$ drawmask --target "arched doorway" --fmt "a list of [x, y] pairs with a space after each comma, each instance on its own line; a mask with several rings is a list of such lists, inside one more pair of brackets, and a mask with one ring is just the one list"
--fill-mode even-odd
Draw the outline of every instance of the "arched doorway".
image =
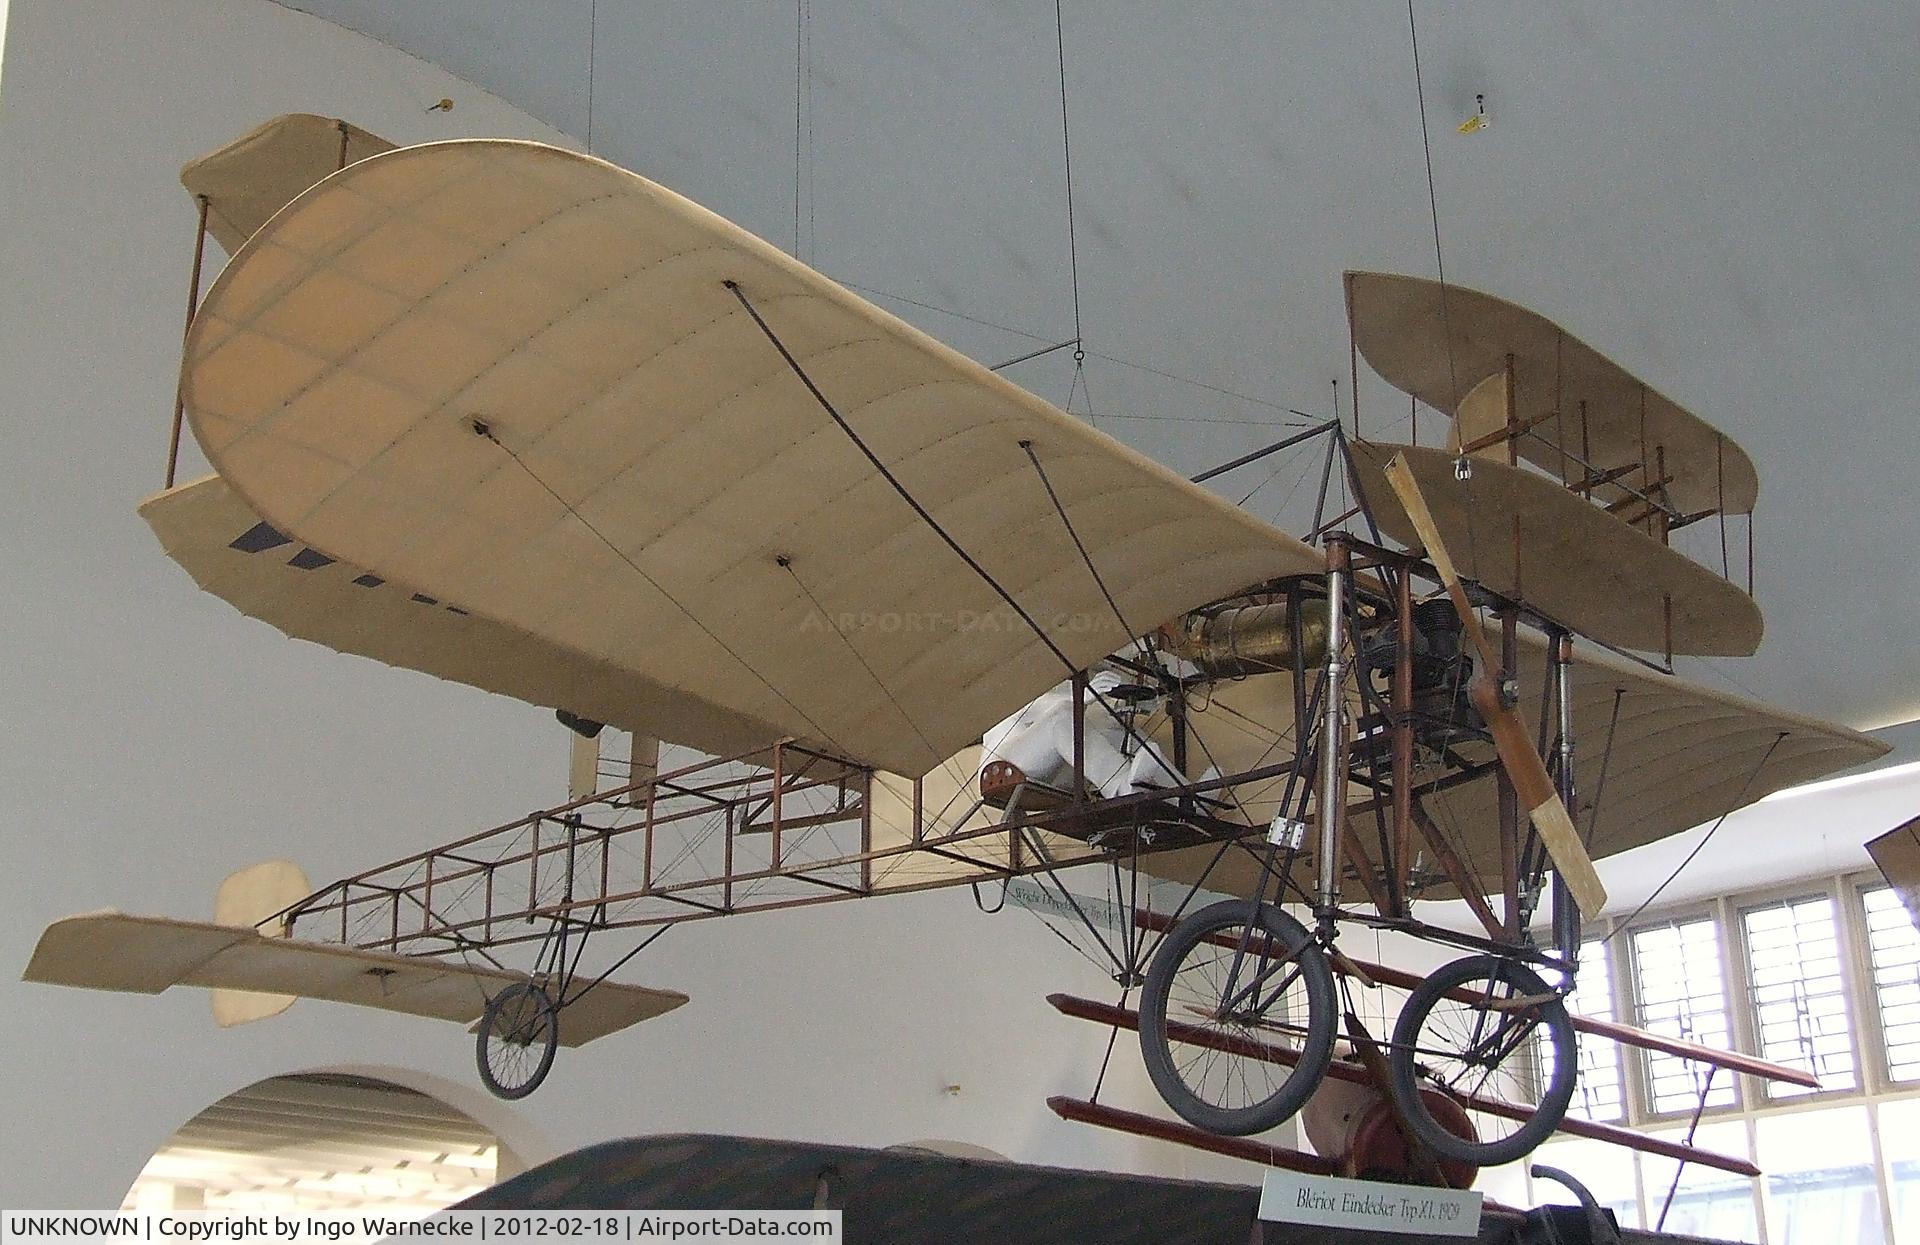
[[125, 1208], [146, 1210], [197, 1209], [260, 1211], [348, 1210], [364, 1207], [400, 1212], [431, 1212], [476, 1193], [495, 1182], [500, 1152], [497, 1136], [469, 1116], [430, 1095], [380, 1079], [340, 1073], [305, 1073], [272, 1077], [226, 1096], [186, 1122], [151, 1158], [122, 1201]]

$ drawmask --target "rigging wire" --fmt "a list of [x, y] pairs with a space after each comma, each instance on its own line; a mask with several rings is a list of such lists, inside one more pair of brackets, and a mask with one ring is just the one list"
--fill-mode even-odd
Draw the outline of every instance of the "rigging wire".
[[[1267, 487], [1280, 473], [1286, 466], [1295, 465], [1284, 459], [1279, 463], [1238, 501], [1237, 506], [1244, 508], [1253, 497]], [[1283, 508], [1292, 498], [1316, 465], [1312, 458], [1307, 458], [1301, 466], [1301, 470], [1281, 502], [1279, 508]]]
[[[1410, 39], [1436, 264], [1436, 275], [1440, 297], [1441, 325], [1449, 378], [1449, 403], [1456, 408], [1461, 398], [1450, 318], [1449, 286], [1446, 278], [1429, 126], [1418, 40], [1415, 0], [1408, 0], [1407, 7]], [[1465, 511], [1469, 564], [1478, 567], [1472, 475], [1463, 440], [1455, 461], [1455, 474], [1465, 484], [1466, 502]]]
[[1011, 594], [936, 520], [859, 435], [800, 365], [783, 341], [775, 334], [736, 281], [728, 280], [723, 283], [739, 302], [796, 376], [873, 467], [916, 514], [1016, 615], [1069, 671], [1077, 671], [1077, 667], [1053, 638]]
[[796, 0], [795, 7], [794, 146], [793, 229], [792, 256], [799, 258], [801, 251], [802, 191], [802, 159], [805, 17], [806, 0]]
[[[1284, 414], [1310, 420], [1314, 418], [1297, 408], [1176, 373], [1150, 364], [1085, 347], [1079, 343], [1086, 356]], [[841, 277], [831, 277], [839, 284], [856, 292], [904, 304], [1037, 342], [1047, 343], [1052, 340], [1048, 335], [971, 314], [888, 290], [866, 285]], [[1269, 426], [1269, 421], [1245, 421], [1185, 416], [1156, 416], [1116, 415], [1108, 413], [1106, 418], [1159, 419], [1181, 422], [1256, 423], [1260, 426]], [[1070, 339], [1049, 347], [1046, 354], [1076, 343]], [[1015, 359], [996, 366], [997, 370], [1025, 360]]]
[[1091, 357], [1188, 385], [1193, 387], [1264, 407], [1282, 413], [1309, 420], [1314, 418], [1299, 409], [1170, 372], [1157, 367], [1094, 350], [1087, 350], [1087, 354]]
[[585, 141], [587, 155], [594, 155], [594, 81], [597, 45], [597, 0], [589, 0], [589, 13], [590, 19], [587, 67], [587, 105]]
[[734, 661], [818, 733], [821, 740], [830, 744], [844, 756], [850, 752], [803, 709], [792, 701], [694, 613], [669, 592], [536, 472], [513, 450], [502, 442], [485, 422], [477, 419], [469, 423], [475, 434], [495, 445], [621, 561], [638, 575]]
[[1441, 233], [1433, 168], [1432, 153], [1419, 50], [1414, 0], [1408, 0], [1407, 9], [1424, 157], [1438, 281], [1440, 287], [1442, 326], [1449, 372], [1450, 401], [1457, 402], [1460, 396], [1454, 357], [1453, 341], [1450, 326], [1446, 280], [1442, 252]]
[[[801, 384], [895, 493], [955, 556], [1003, 602], [1072, 677], [1083, 673], [1051, 634], [1032, 615], [928, 510], [858, 433], [799, 362], [784, 341], [776, 334], [738, 283], [729, 279], [723, 282]], [[1089, 682], [1082, 683], [1083, 695], [1091, 695], [1094, 703], [1131, 738], [1144, 746], [1130, 720]]]
[[1696, 844], [1660, 885], [1623, 920], [1616, 922], [1613, 932], [1606, 937], [1610, 941], [1628, 928], [1666, 889], [1692, 862], [1707, 845], [1732, 813], [1745, 805], [1745, 798], [1754, 781], [1764, 769], [1776, 749], [1791, 733], [1781, 730], [1769, 746], [1743, 784], [1732, 807], [1720, 815]]
[[1067, 80], [1064, 50], [1064, 24], [1061, 0], [1055, 0], [1056, 40], [1058, 59], [1064, 171], [1075, 344], [1075, 360], [1077, 365], [1084, 360], [1084, 348], [1078, 344], [1083, 340], [1073, 180], [1072, 172]]
[[1032, 439], [1023, 439], [1018, 443], [1034, 468], [1048, 496], [1095, 584], [1111, 609], [1124, 634], [1131, 638], [1138, 634], [1128, 621], [1098, 569], [1089, 551], [1070, 518], [1045, 468], [1034, 449]]
[[804, 56], [806, 76], [805, 102], [806, 126], [807, 251], [810, 264], [817, 256], [816, 216], [817, 198], [817, 166], [815, 157], [814, 130], [815, 115], [812, 46], [811, 0], [805, 0], [806, 8], [805, 43]]
[[[1091, 396], [1090, 387], [1082, 359], [1076, 359], [1074, 363], [1075, 373], [1078, 378], [1086, 414], [1090, 424], [1097, 426], [1098, 416]], [[1084, 354], [1082, 350], [1076, 348], [1076, 354]]]
[[812, 21], [811, 0], [796, 0], [795, 15], [794, 158], [793, 225], [792, 255], [798, 260], [805, 255], [815, 255], [815, 185], [813, 151], [814, 95], [811, 50]]
[[1626, 692], [1624, 686], [1615, 689], [1609, 724], [1598, 777], [1584, 839], [1584, 846], [1591, 850], [1597, 827], [1611, 762], [1622, 703]]

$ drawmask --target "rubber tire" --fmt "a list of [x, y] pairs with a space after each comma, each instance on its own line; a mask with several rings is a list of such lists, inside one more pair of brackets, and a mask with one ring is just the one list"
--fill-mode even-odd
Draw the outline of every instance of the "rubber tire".
[[[531, 982], [521, 982], [507, 986], [489, 999], [477, 1029], [476, 1040], [476, 1058], [480, 1079], [490, 1093], [501, 1099], [516, 1100], [527, 1097], [543, 1083], [552, 1067], [557, 1053], [560, 1015], [551, 998], [543, 988]], [[549, 1039], [531, 1076], [522, 1085], [506, 1086], [497, 1081], [488, 1061], [488, 1042], [506, 1007], [529, 993], [536, 995], [544, 1012]]]
[[1496, 972], [1522, 996], [1553, 992], [1534, 970], [1521, 962], [1492, 955], [1477, 955], [1450, 962], [1424, 979], [1411, 993], [1396, 1022], [1390, 1054], [1391, 1089], [1401, 1114], [1418, 1139], [1439, 1158], [1491, 1168], [1520, 1160], [1553, 1134], [1565, 1116], [1577, 1082], [1576, 1036], [1562, 1001], [1540, 1004], [1541, 1023], [1554, 1049], [1554, 1077], [1533, 1116], [1510, 1136], [1490, 1141], [1469, 1141], [1442, 1127], [1429, 1111], [1422, 1095], [1415, 1050], [1420, 1028], [1432, 1008], [1448, 992], [1462, 986], [1494, 979]]
[[[1142, 1055], [1149, 1077], [1169, 1107], [1194, 1126], [1217, 1135], [1246, 1136], [1275, 1128], [1298, 1112], [1317, 1089], [1331, 1061], [1337, 1026], [1337, 1005], [1333, 977], [1324, 952], [1301, 922], [1274, 906], [1240, 900], [1218, 902], [1185, 918], [1168, 934], [1157, 950], [1143, 984], [1138, 1027]], [[1258, 927], [1284, 945], [1300, 945], [1298, 960], [1308, 1002], [1307, 1028], [1294, 1074], [1275, 1096], [1246, 1108], [1224, 1108], [1201, 1100], [1182, 1080], [1171, 1057], [1166, 1034], [1166, 1011], [1174, 975], [1184, 957], [1208, 935], [1224, 928], [1253, 924], [1257, 919]]]

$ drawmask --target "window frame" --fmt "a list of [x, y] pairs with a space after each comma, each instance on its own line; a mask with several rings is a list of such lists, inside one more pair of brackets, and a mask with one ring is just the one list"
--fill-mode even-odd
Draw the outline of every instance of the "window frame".
[[1854, 998], [1860, 1008], [1859, 1036], [1861, 1045], [1869, 1048], [1870, 1059], [1866, 1061], [1868, 1093], [1881, 1096], [1903, 1097], [1920, 1093], [1920, 1076], [1901, 1080], [1894, 1077], [1874, 972], [1865, 904], [1867, 892], [1893, 888], [1879, 872], [1867, 871], [1840, 879], [1848, 901], [1846, 906], [1855, 953], [1853, 959], [1857, 983]]
[[[1865, 894], [1887, 884], [1871, 869], [1842, 871], [1634, 913], [1631, 922], [1608, 917], [1589, 923], [1582, 940], [1603, 943], [1610, 980], [1613, 1013], [1624, 1022], [1639, 1027], [1641, 984], [1633, 938], [1636, 931], [1704, 918], [1711, 919], [1720, 960], [1722, 1001], [1727, 1010], [1731, 1049], [1757, 1051], [1757, 1012], [1752, 996], [1745, 915], [1754, 909], [1823, 896], [1833, 903], [1839, 966], [1855, 1065], [1855, 1084], [1849, 1088], [1822, 1089], [1784, 1098], [1768, 1098], [1762, 1078], [1736, 1073], [1733, 1103], [1698, 1111], [1699, 1122], [1740, 1122], [1746, 1141], [1743, 1157], [1754, 1158], [1761, 1120], [1858, 1104], [1865, 1107], [1885, 1240], [1906, 1245], [1916, 1239], [1910, 1228], [1903, 1238], [1893, 1217], [1891, 1172], [1881, 1134], [1882, 1105], [1920, 1099], [1920, 1079], [1892, 1081], [1866, 926]], [[1637, 1049], [1622, 1052], [1620, 1063], [1624, 1115], [1614, 1123], [1638, 1131], [1683, 1137], [1696, 1116], [1695, 1110], [1653, 1112], [1647, 1068], [1651, 1052]], [[1778, 1238], [1772, 1196], [1765, 1175], [1750, 1181], [1762, 1241]], [[1665, 1196], [1665, 1185], [1649, 1181], [1641, 1156], [1636, 1156], [1635, 1177], [1643, 1219], [1650, 1224]]]
[[[1807, 1091], [1779, 1099], [1769, 1094], [1765, 1078], [1742, 1075], [1741, 1080], [1748, 1082], [1755, 1111], [1804, 1102], [1829, 1102], [1862, 1096], [1870, 1091], [1867, 1053], [1862, 1040], [1862, 1010], [1877, 1010], [1877, 1002], [1861, 996], [1864, 944], [1850, 927], [1859, 895], [1838, 876], [1741, 892], [1726, 897], [1727, 919], [1720, 930], [1744, 987], [1740, 1007], [1746, 1024], [1745, 1047], [1762, 1059], [1758, 1007], [1753, 997], [1751, 959], [1745, 918], [1747, 913], [1817, 898], [1828, 899], [1832, 911], [1841, 996], [1845, 1006], [1854, 1071], [1854, 1085]], [[1864, 933], [1864, 910], [1860, 922]]]
[[[1625, 975], [1626, 1010], [1622, 1011], [1616, 998], [1616, 1012], [1636, 1028], [1647, 1029], [1641, 1008], [1642, 985], [1634, 937], [1643, 931], [1706, 919], [1712, 923], [1721, 973], [1720, 992], [1732, 1049], [1750, 1049], [1754, 1040], [1730, 988], [1737, 970], [1726, 935], [1724, 898], [1677, 905], [1637, 915], [1631, 923], [1615, 926], [1617, 949], [1612, 952], [1616, 983]], [[1724, 1074], [1732, 1077], [1733, 1101], [1719, 1106], [1693, 1106], [1667, 1111], [1656, 1111], [1652, 1095], [1652, 1061], [1656, 1052], [1634, 1047], [1632, 1058], [1624, 1061], [1635, 1066], [1636, 1076], [1627, 1121], [1642, 1129], [1658, 1129], [1699, 1119], [1703, 1122], [1738, 1114], [1749, 1109], [1751, 1094], [1745, 1074], [1715, 1073], [1716, 1084]]]

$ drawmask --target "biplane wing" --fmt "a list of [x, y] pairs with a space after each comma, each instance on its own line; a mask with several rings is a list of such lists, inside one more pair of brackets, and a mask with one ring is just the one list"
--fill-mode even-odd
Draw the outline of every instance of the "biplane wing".
[[[492, 992], [526, 980], [525, 974], [437, 959], [270, 937], [246, 927], [103, 912], [73, 916], [53, 923], [42, 934], [22, 979], [30, 981], [109, 991], [156, 994], [176, 985], [294, 995], [461, 1023], [478, 1020]], [[672, 1010], [689, 1001], [684, 993], [603, 982], [568, 1002], [558, 1041], [575, 1047]]]
[[206, 229], [230, 257], [242, 244], [284, 206], [328, 174], [345, 165], [393, 149], [394, 144], [345, 121], [311, 114], [287, 114], [273, 119], [182, 167], [181, 184], [207, 207]]
[[1560, 326], [1527, 309], [1485, 293], [1423, 278], [1372, 272], [1346, 273], [1347, 302], [1355, 346], [1376, 372], [1396, 388], [1453, 417], [1480, 384], [1512, 367], [1512, 417], [1525, 433], [1514, 444], [1518, 454], [1576, 488], [1592, 475], [1650, 484], [1682, 511], [1742, 514], [1752, 511], [1759, 486], [1752, 461], [1731, 439], [1641, 381]]
[[[253, 513], [301, 544], [624, 674], [645, 692], [603, 720], [712, 751], [788, 736], [903, 775], [925, 773], [1068, 673], [1190, 608], [1267, 579], [1321, 569], [1321, 555], [902, 323], [733, 225], [641, 178], [595, 159], [537, 144], [486, 140], [408, 147], [348, 165], [285, 207], [240, 248], [194, 317], [180, 384], [194, 430], [211, 463]], [[933, 528], [936, 522], [978, 565], [977, 575]], [[988, 576], [1037, 624], [1040, 636], [1005, 603]]]
[[1467, 479], [1456, 479], [1454, 454], [1433, 447], [1357, 442], [1351, 448], [1356, 481], [1381, 529], [1411, 549], [1423, 546], [1402, 505], [1386, 483], [1385, 464], [1397, 454], [1404, 457], [1432, 508], [1432, 516], [1462, 574], [1504, 595], [1525, 601], [1569, 627], [1606, 644], [1652, 652], [1745, 656], [1757, 650], [1765, 627], [1754, 599], [1733, 583], [1651, 536], [1601, 510], [1536, 471], [1499, 462], [1475, 462]]

